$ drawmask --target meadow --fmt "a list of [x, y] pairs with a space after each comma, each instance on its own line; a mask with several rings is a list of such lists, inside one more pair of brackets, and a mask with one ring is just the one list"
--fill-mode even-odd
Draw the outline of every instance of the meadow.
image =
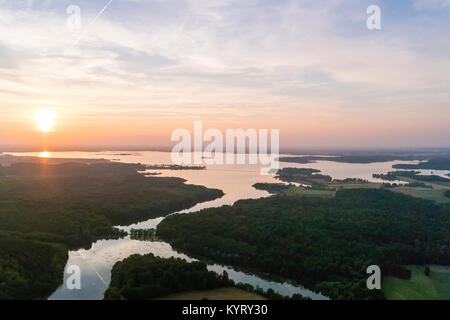
[[410, 266], [406, 267], [411, 271], [411, 279], [407, 280], [390, 276], [385, 278], [382, 283], [382, 287], [386, 299], [391, 300], [450, 300], [450, 267], [438, 266], [434, 265], [430, 266], [431, 273], [428, 277], [424, 273], [425, 265], [419, 266]]

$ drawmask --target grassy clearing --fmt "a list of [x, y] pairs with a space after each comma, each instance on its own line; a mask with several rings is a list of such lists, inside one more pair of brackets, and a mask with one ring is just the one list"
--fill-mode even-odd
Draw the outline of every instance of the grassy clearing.
[[315, 197], [319, 197], [330, 198], [334, 196], [335, 192], [331, 190], [321, 190], [309, 189], [298, 187], [293, 187], [283, 192], [285, 194], [289, 196], [294, 196]]
[[367, 188], [375, 188], [377, 189], [382, 187], [382, 184], [378, 183], [366, 182], [368, 183], [336, 183], [334, 182], [329, 184], [329, 187], [333, 187], [337, 189], [348, 189]]
[[432, 200], [439, 203], [443, 203], [450, 202], [450, 198], [445, 197], [445, 192], [450, 189], [450, 185], [448, 182], [436, 181], [430, 182], [426, 182], [414, 179], [410, 177], [399, 176], [399, 179], [412, 183], [422, 182], [432, 187], [433, 188], [409, 187], [407, 186], [403, 187], [393, 188], [392, 191], [398, 192], [403, 194], [428, 200]]
[[[333, 190], [326, 190], [314, 189], [298, 187], [292, 187], [284, 191], [281, 193], [291, 196], [317, 197], [328, 198], [334, 197], [337, 191]], [[338, 190], [341, 189], [360, 189], [364, 188], [377, 189], [381, 187], [382, 185], [378, 183], [333, 183], [328, 183], [328, 187]]]
[[391, 300], [450, 300], [450, 267], [436, 266], [431, 266], [431, 273], [428, 277], [424, 275], [425, 266], [411, 266], [407, 267], [413, 272], [410, 280], [404, 280], [393, 277], [386, 277], [383, 282], [382, 286], [386, 299]]
[[195, 291], [173, 294], [163, 297], [157, 300], [200, 300], [204, 299], [213, 300], [265, 300], [267, 299], [254, 293], [251, 293], [238, 288], [231, 287], [227, 288], [222, 288], [210, 290], [200, 291]]
[[[271, 193], [283, 193], [288, 195], [297, 196], [332, 197], [337, 193], [333, 190], [352, 189], [378, 189], [384, 186], [381, 183], [369, 182], [359, 179], [332, 180], [330, 176], [320, 174], [318, 170], [302, 168], [284, 168], [278, 172], [277, 178], [285, 182], [292, 182], [309, 185], [313, 187], [312, 189], [299, 188], [295, 188], [284, 190], [277, 190]], [[445, 196], [445, 192], [450, 189], [450, 183], [436, 179], [429, 181], [423, 181], [423, 178], [415, 179], [416, 175], [411, 176], [406, 173], [398, 174], [398, 179], [409, 183], [424, 184], [432, 188], [421, 187], [420, 185], [412, 186], [393, 187], [389, 190], [396, 192], [415, 197], [435, 201], [439, 203], [450, 203], [450, 198]]]
[[432, 200], [437, 202], [440, 203], [450, 202], [450, 198], [445, 197], [444, 192], [445, 194], [446, 189], [439, 189], [419, 188], [403, 187], [399, 187], [397, 188], [393, 188], [392, 191], [398, 192], [403, 194], [428, 200]]

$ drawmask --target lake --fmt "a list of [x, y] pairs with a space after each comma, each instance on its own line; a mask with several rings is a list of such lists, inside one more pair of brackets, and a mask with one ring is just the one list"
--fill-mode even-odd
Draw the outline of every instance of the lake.
[[[133, 240], [128, 237], [116, 240], [102, 240], [95, 242], [89, 250], [82, 249], [69, 252], [69, 258], [66, 266], [77, 265], [81, 268], [81, 290], [68, 290], [64, 284], [48, 298], [54, 300], [69, 300], [73, 299], [94, 300], [101, 299], [110, 282], [112, 268], [115, 263], [133, 254], [143, 254], [152, 253], [163, 258], [178, 257], [191, 261], [196, 260], [184, 254], [174, 251], [168, 243]], [[243, 199], [253, 199], [270, 196], [268, 192], [254, 189], [252, 185], [258, 182], [280, 182], [272, 176], [260, 174], [260, 165], [207, 165], [205, 170], [149, 170], [153, 172], [158, 172], [163, 176], [180, 177], [185, 179], [188, 184], [204, 185], [209, 188], [221, 189], [225, 194], [222, 198], [198, 204], [180, 212], [186, 214], [206, 208], [227, 205], [232, 205], [235, 201]], [[307, 164], [280, 163], [280, 168], [287, 167], [310, 168], [318, 169], [335, 179], [354, 178], [360, 178], [375, 182], [381, 182], [381, 180], [372, 178], [373, 173], [386, 173], [393, 170], [392, 165], [399, 163], [417, 163], [417, 161], [393, 161], [380, 163], [362, 164], [353, 164], [328, 161], [319, 161]], [[57, 158], [106, 159], [114, 161], [128, 163], [157, 164], [172, 164], [169, 152], [154, 152], [150, 151], [140, 152], [117, 151], [109, 152], [57, 152], [47, 153], [42, 156]], [[236, 282], [248, 283], [255, 287], [258, 286], [266, 290], [272, 288], [275, 292], [289, 296], [296, 293], [315, 299], [328, 299], [324, 296], [288, 282], [267, 280], [253, 274], [236, 270], [230, 266], [208, 265], [208, 269], [220, 273], [226, 270], [230, 278]], [[135, 228], [154, 228], [164, 219], [162, 217], [127, 226], [117, 226], [121, 229], [128, 230]], [[17, 156], [41, 156], [41, 153], [10, 153]], [[448, 171], [440, 172], [435, 169], [434, 174], [445, 175]], [[65, 283], [69, 275], [65, 274], [64, 279]]]

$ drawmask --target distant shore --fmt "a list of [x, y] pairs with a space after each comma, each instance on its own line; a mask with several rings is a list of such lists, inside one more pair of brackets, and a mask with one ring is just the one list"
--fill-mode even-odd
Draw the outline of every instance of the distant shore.
[[56, 165], [66, 163], [74, 163], [93, 164], [108, 163], [111, 161], [104, 159], [88, 159], [66, 158], [50, 158], [30, 156], [15, 156], [8, 154], [2, 154], [0, 157], [0, 166], [9, 166], [13, 164], [20, 163], [34, 163], [32, 164], [41, 163]]

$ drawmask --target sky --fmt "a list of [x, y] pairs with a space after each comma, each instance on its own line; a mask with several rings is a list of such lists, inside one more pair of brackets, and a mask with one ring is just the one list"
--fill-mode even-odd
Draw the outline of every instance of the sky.
[[[125, 146], [157, 148], [171, 146], [170, 135], [177, 128], [193, 129], [193, 120], [202, 120], [205, 128], [232, 129], [280, 129], [281, 148], [339, 147], [450, 147], [450, 0], [148, 0], [0, 0], [0, 146], [41, 148], [43, 139], [32, 116], [39, 110], [50, 110], [56, 114], [55, 125], [47, 135], [48, 144], [54, 148], [63, 147]], [[366, 23], [369, 16], [366, 11], [371, 4], [381, 8], [381, 30], [368, 30]], [[74, 11], [68, 10], [71, 5], [80, 8], [80, 28], [74, 28]]]

